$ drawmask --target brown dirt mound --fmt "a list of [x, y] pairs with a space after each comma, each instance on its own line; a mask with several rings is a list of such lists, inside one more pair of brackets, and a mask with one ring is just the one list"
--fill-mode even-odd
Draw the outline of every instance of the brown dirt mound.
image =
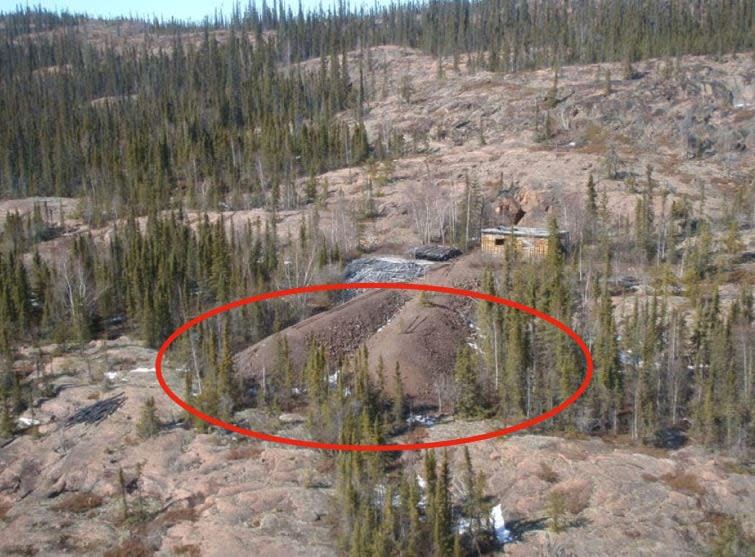
[[[391, 390], [394, 384], [393, 375], [396, 362], [400, 365], [405, 391], [415, 405], [442, 405], [444, 409], [449, 408], [453, 387], [452, 372], [457, 350], [468, 337], [470, 330], [468, 325], [472, 304], [470, 299], [430, 293], [423, 295], [401, 291], [382, 290], [367, 292], [331, 310], [307, 319], [242, 351], [235, 356], [236, 368], [242, 378], [259, 378], [265, 372], [275, 369], [279, 334], [286, 336], [295, 369], [302, 369], [305, 363], [309, 342], [313, 338], [324, 345], [332, 361], [348, 355], [364, 344], [368, 348], [371, 373], [376, 374], [379, 357], [383, 357], [387, 389]], [[466, 256], [452, 262], [434, 267], [421, 282], [444, 284], [473, 288], [473, 277], [479, 274], [480, 257]]]
[[261, 341], [237, 354], [235, 358], [236, 368], [242, 378], [260, 377], [264, 370], [270, 371], [276, 364], [278, 339], [281, 334], [286, 336], [289, 347], [292, 361], [297, 370], [304, 366], [309, 344], [312, 338], [324, 345], [330, 358], [335, 360], [354, 351], [390, 319], [409, 297], [400, 291], [386, 290], [377, 290], [365, 293], [331, 310], [311, 317]]
[[453, 386], [452, 372], [455, 362], [456, 352], [469, 335], [468, 316], [472, 304], [468, 298], [435, 294], [426, 294], [423, 299], [418, 296], [406, 303], [390, 322], [367, 341], [367, 346], [370, 356], [370, 369], [374, 373], [378, 366], [379, 357], [383, 357], [387, 385], [390, 391], [393, 386], [393, 372], [397, 362], [400, 366], [405, 393], [413, 398], [414, 404], [441, 406], [445, 409], [449, 408]]

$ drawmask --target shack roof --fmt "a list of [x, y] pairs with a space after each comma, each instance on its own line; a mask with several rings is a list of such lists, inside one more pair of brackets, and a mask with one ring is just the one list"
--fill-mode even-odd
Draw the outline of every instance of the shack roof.
[[[486, 234], [498, 236], [508, 236], [512, 235], [520, 237], [524, 237], [547, 238], [549, 235], [549, 230], [545, 228], [522, 227], [518, 226], [498, 226], [498, 227], [482, 229], [482, 234]], [[565, 236], [568, 232], [564, 230], [559, 230], [558, 232], [559, 236]]]

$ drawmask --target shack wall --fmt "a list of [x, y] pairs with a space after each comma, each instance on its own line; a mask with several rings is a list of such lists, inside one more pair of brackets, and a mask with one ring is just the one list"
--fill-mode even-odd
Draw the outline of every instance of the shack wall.
[[507, 242], [514, 241], [516, 251], [522, 256], [533, 257], [531, 256], [542, 257], [547, 254], [548, 244], [548, 238], [540, 238], [517, 236], [513, 237], [506, 235], [492, 234], [482, 233], [481, 240], [481, 252], [496, 256], [504, 256]]

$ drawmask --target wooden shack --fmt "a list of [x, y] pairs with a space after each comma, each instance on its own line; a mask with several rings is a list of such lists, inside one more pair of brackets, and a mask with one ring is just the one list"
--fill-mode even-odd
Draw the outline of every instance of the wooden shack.
[[[515, 248], [519, 255], [526, 257], [542, 257], [547, 253], [549, 232], [547, 228], [538, 228], [514, 226], [500, 226], [493, 228], [481, 229], [481, 252], [497, 256], [504, 256], [507, 242], [514, 242]], [[560, 230], [558, 234], [563, 248], [568, 244], [568, 232]]]

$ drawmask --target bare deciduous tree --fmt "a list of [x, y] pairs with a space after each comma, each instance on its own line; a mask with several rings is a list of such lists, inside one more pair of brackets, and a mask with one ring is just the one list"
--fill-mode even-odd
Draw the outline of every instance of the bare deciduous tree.
[[432, 183], [428, 166], [427, 174], [418, 187], [412, 190], [410, 200], [411, 212], [414, 228], [422, 243], [429, 243], [435, 238], [440, 239], [441, 243], [445, 243], [446, 237], [446, 232], [450, 219], [452, 204], [446, 195], [440, 195], [438, 186]]

